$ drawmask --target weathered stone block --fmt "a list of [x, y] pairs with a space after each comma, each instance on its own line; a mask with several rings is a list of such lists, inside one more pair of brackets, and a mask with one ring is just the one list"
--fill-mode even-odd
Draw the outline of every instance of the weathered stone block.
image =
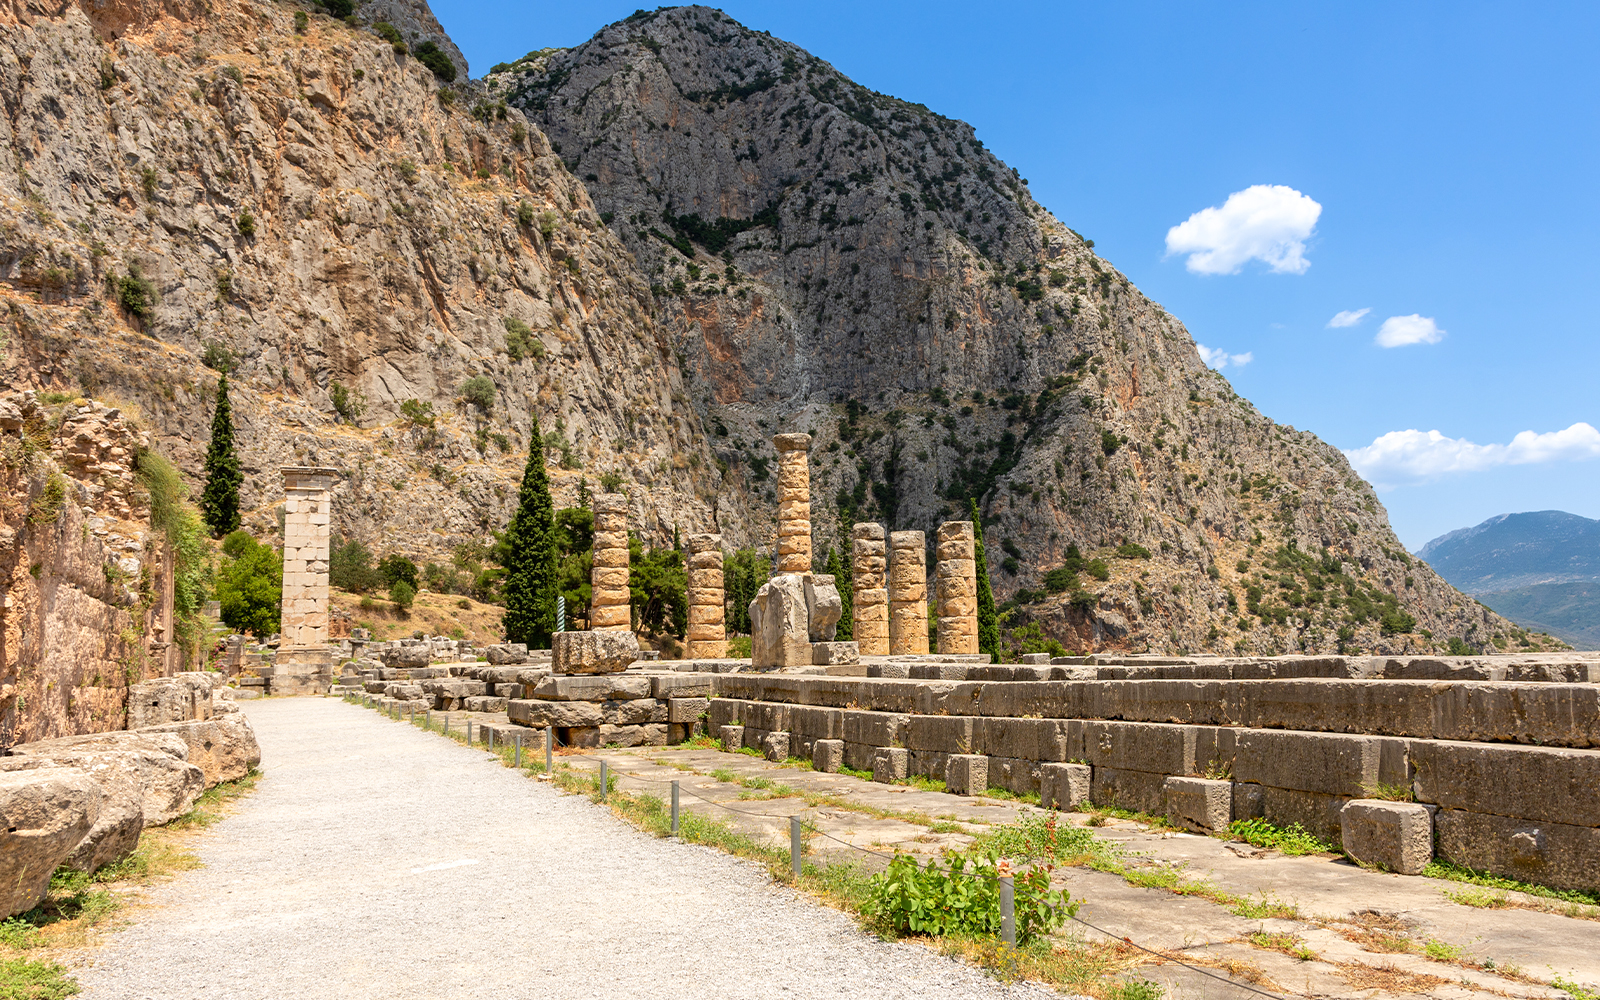
[[187, 762], [200, 768], [205, 777], [206, 787], [212, 787], [222, 781], [231, 781], [243, 778], [261, 762], [261, 750], [249, 722], [242, 713], [231, 713], [210, 719], [145, 727], [136, 731], [142, 733], [173, 733], [182, 738], [189, 748]]
[[800, 572], [775, 575], [760, 588], [750, 606], [752, 638], [752, 666], [759, 668], [812, 665], [812, 652], [807, 613], [804, 576]]
[[1420, 804], [1356, 798], [1346, 803], [1340, 813], [1341, 841], [1346, 852], [1358, 862], [1378, 865], [1388, 870], [1407, 875], [1419, 875], [1433, 856], [1433, 826], [1431, 810]]
[[706, 698], [710, 693], [713, 674], [694, 672], [675, 672], [651, 675], [651, 696], [657, 698]]
[[507, 711], [508, 698], [486, 695], [463, 698], [465, 710], [469, 711], [491, 713]]
[[1133, 811], [1159, 815], [1164, 808], [1164, 785], [1167, 774], [1115, 768], [1097, 765], [1092, 767], [1091, 786], [1091, 802], [1103, 806], [1115, 806]]
[[859, 664], [860, 660], [860, 650], [856, 641], [817, 641], [812, 643], [812, 664], [820, 666], [829, 666]]
[[830, 773], [837, 773], [844, 762], [844, 741], [836, 739], [815, 739], [812, 744], [812, 758], [814, 769], [821, 772]]
[[1231, 822], [1232, 812], [1233, 785], [1231, 781], [1176, 776], [1166, 778], [1163, 786], [1167, 819], [1179, 828], [1208, 834], [1227, 831]]
[[1600, 885], [1600, 828], [1529, 820], [1456, 809], [1441, 809], [1434, 818], [1438, 854], [1459, 864], [1495, 874], [1557, 888], [1589, 891]]
[[973, 718], [964, 716], [917, 716], [910, 717], [907, 723], [905, 742], [909, 749], [935, 751], [953, 754], [969, 753], [975, 746], [973, 738]]
[[1040, 766], [1041, 789], [1041, 804], [1045, 809], [1068, 810], [1077, 810], [1082, 803], [1089, 801], [1091, 785], [1091, 768], [1087, 765], [1071, 763], [1045, 763]]
[[1239, 780], [1276, 788], [1350, 797], [1368, 794], [1378, 782], [1382, 746], [1376, 737], [1337, 734], [1258, 730], [1246, 730], [1235, 733], [1234, 776]]
[[1193, 774], [1197, 769], [1196, 760], [1197, 727], [1191, 726], [1117, 722], [1088, 722], [1086, 726], [1087, 758], [1095, 767], [1173, 775]]
[[653, 686], [649, 676], [608, 674], [609, 675], [569, 676], [550, 675], [543, 679], [534, 689], [533, 693], [536, 698], [555, 701], [596, 701], [650, 698]]
[[636, 635], [629, 631], [586, 631], [557, 633], [553, 638], [553, 655], [552, 668], [554, 674], [605, 674], [621, 672], [639, 658], [639, 648]]
[[527, 648], [525, 644], [517, 644], [500, 644], [488, 646], [485, 651], [490, 664], [497, 665], [523, 664], [527, 659]]
[[966, 795], [974, 795], [989, 788], [988, 769], [989, 759], [986, 755], [952, 754], [948, 759], [946, 767], [946, 783], [948, 791], [955, 794]]
[[723, 725], [718, 728], [719, 738], [725, 751], [738, 751], [743, 745], [745, 727], [741, 725]]
[[872, 771], [874, 782], [889, 783], [903, 780], [907, 777], [909, 764], [909, 751], [901, 748], [885, 747], [878, 749], [874, 755]]
[[597, 727], [605, 721], [603, 709], [601, 703], [590, 701], [551, 701], [525, 699], [508, 701], [506, 711], [511, 722], [540, 729], [547, 725], [563, 728]]
[[768, 733], [763, 741], [762, 749], [765, 756], [769, 761], [780, 763], [788, 759], [790, 748], [790, 733], [778, 731]]
[[700, 717], [708, 712], [710, 702], [708, 698], [700, 697], [673, 697], [666, 700], [668, 711], [667, 721], [673, 723], [693, 725], [699, 721]]
[[608, 701], [601, 704], [606, 723], [616, 725], [638, 725], [656, 723], [665, 723], [669, 721], [667, 703], [648, 698], [630, 700]]
[[1410, 742], [1410, 760], [1415, 769], [1414, 787], [1416, 800], [1452, 809], [1588, 827], [1600, 827], [1600, 751], [1420, 740]]
[[50, 767], [0, 773], [0, 814], [7, 822], [0, 829], [0, 913], [8, 917], [32, 908], [46, 896], [53, 872], [68, 858], [98, 821], [102, 797], [101, 787], [90, 776], [76, 769]]
[[908, 726], [912, 718], [904, 714], [853, 710], [844, 712], [842, 721], [843, 727], [843, 738], [847, 741], [861, 743], [877, 747], [893, 746], [906, 743]]
[[990, 788], [1000, 788], [1019, 794], [1038, 793], [1041, 789], [1041, 766], [1036, 760], [989, 755], [988, 774]]

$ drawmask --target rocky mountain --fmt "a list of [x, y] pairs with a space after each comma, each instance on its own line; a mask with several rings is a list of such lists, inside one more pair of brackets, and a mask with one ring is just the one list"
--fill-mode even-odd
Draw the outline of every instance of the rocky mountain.
[[[472, 90], [443, 88], [436, 74], [378, 34], [283, 3], [78, 3], [0, 6], [0, 141], [11, 154], [0, 172], [0, 290], [7, 312], [2, 374], [6, 383], [111, 398], [191, 474], [201, 468], [217, 368], [230, 363], [252, 529], [273, 532], [284, 464], [330, 465], [345, 471], [337, 505], [340, 529], [421, 558], [445, 558], [460, 541], [479, 539], [509, 518], [536, 410], [556, 462], [557, 495], [574, 503], [578, 480], [616, 475], [639, 487], [634, 520], [655, 538], [708, 523], [739, 494], [718, 483], [695, 410], [686, 403], [671, 333], [656, 322], [651, 295], [624, 245], [602, 225], [587, 193], [522, 117], [472, 110]], [[433, 14], [415, 4], [408, 23], [426, 36]], [[493, 383], [488, 396], [461, 391], [474, 376]]]
[[1326, 442], [1263, 417], [1202, 362], [1186, 329], [1030, 196], [1026, 179], [986, 150], [970, 125], [859, 86], [813, 55], [702, 6], [639, 12], [572, 50], [539, 50], [488, 75], [488, 89], [540, 126], [652, 284], [664, 324], [679, 330], [686, 385], [721, 461], [745, 475], [761, 505], [772, 429], [808, 429], [814, 436], [818, 545], [843, 544], [851, 520], [870, 517], [926, 531], [981, 499], [997, 594], [1027, 600], [1058, 591], [1033, 608], [1068, 647], [1243, 650], [1426, 649], [1451, 637], [1482, 643], [1510, 628], [1411, 559], [1398, 542], [1373, 491]]
[[1427, 543], [1416, 553], [1452, 584], [1525, 627], [1547, 631], [1580, 648], [1600, 648], [1600, 522], [1557, 510], [1499, 515], [1473, 527], [1450, 532]]
[[[291, 2], [51, 0], [0, 6], [0, 137], [12, 155], [0, 169], [0, 294], [8, 311], [0, 374], [9, 384], [109, 399], [192, 475], [200, 468], [217, 368], [230, 367], [252, 530], [274, 532], [282, 464], [340, 467], [337, 525], [379, 549], [434, 560], [506, 523], [537, 414], [561, 504], [575, 502], [580, 479], [632, 493], [631, 519], [652, 541], [717, 526], [730, 546], [773, 544], [773, 432], [811, 430], [817, 551], [840, 545], [857, 518], [927, 530], [981, 502], [995, 586], [1067, 647], [1162, 651], [1419, 650], [1532, 638], [1462, 595], [1402, 550], [1375, 495], [1332, 446], [1265, 418], [1202, 363], [1185, 328], [1031, 197], [1026, 180], [983, 148], [970, 126], [856, 85], [812, 55], [699, 6], [636, 14], [573, 50], [541, 50], [476, 82], [421, 0], [376, 0], [345, 22]], [[418, 58], [420, 38], [448, 60]]]

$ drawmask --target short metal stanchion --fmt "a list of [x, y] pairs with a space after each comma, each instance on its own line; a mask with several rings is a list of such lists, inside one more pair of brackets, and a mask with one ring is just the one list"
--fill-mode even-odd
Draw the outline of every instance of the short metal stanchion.
[[484, 727], [484, 730], [487, 734], [487, 748], [492, 752], [494, 748], [494, 741], [495, 731], [490, 728]]
[[1014, 907], [1014, 880], [1012, 876], [1006, 875], [999, 878], [1002, 937], [1006, 944], [1012, 947], [1016, 946], [1016, 933]]
[[473, 741], [473, 720], [467, 719], [466, 742], [469, 747]]
[[547, 725], [545, 732], [545, 772], [547, 775], [553, 773], [553, 726]]
[[519, 770], [522, 765], [522, 732], [516, 733], [515, 758], [514, 766]]
[[675, 837], [679, 834], [679, 807], [680, 785], [679, 780], [674, 779], [671, 783], [671, 835]]
[[792, 816], [790, 824], [791, 857], [793, 876], [797, 880], [801, 877], [802, 869], [802, 819], [798, 816]]
[[442, 734], [448, 736], [449, 732], [450, 717], [447, 712], [443, 717], [443, 721]]
[[425, 730], [431, 731], [431, 708], [425, 710], [425, 715], [424, 726]]
[[602, 760], [600, 771], [600, 802], [606, 802], [608, 783], [608, 767], [606, 762]]

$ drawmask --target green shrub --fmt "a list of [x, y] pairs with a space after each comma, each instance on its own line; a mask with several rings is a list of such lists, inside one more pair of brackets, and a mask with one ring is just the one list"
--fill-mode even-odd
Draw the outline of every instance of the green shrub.
[[342, 20], [351, 16], [355, 10], [352, 0], [320, 0], [320, 4], [332, 17]]
[[143, 276], [140, 265], [136, 262], [129, 262], [128, 273], [116, 281], [115, 285], [118, 302], [124, 311], [142, 321], [148, 318], [157, 300], [157, 293], [153, 282]]
[[251, 212], [245, 210], [239, 216], [237, 222], [237, 229], [242, 236], [249, 238], [254, 237], [256, 230], [256, 222]]
[[615, 471], [608, 471], [601, 474], [600, 481], [603, 491], [607, 493], [617, 493], [625, 478], [619, 473]]
[[434, 73], [435, 77], [446, 83], [453, 82], [457, 75], [456, 67], [444, 52], [440, 50], [435, 42], [428, 40], [420, 43], [412, 50], [415, 57]]
[[1261, 818], [1234, 821], [1229, 828], [1233, 836], [1254, 846], [1277, 850], [1286, 855], [1296, 856], [1320, 853], [1339, 853], [1339, 848], [1323, 841], [1305, 829], [1298, 822], [1286, 827], [1279, 827]]
[[515, 362], [527, 357], [542, 358], [545, 353], [544, 344], [527, 324], [513, 317], [504, 317], [503, 322], [508, 356]]
[[1450, 637], [1447, 648], [1448, 655], [1455, 656], [1465, 656], [1476, 655], [1476, 651], [1462, 639], [1458, 637]]
[[1101, 444], [1104, 454], [1108, 457], [1113, 456], [1120, 447], [1122, 442], [1116, 434], [1109, 430], [1101, 430]]
[[299, 34], [303, 34], [307, 31], [309, 23], [308, 15], [303, 11], [296, 11], [293, 16], [294, 31]]
[[224, 623], [239, 632], [250, 632], [258, 637], [265, 637], [279, 631], [281, 626], [282, 557], [276, 549], [259, 543], [247, 533], [241, 530], [230, 533], [224, 540], [223, 551], [231, 557], [218, 574], [216, 593]]
[[374, 567], [372, 552], [358, 540], [336, 537], [331, 542], [329, 564], [329, 581], [332, 586], [355, 593], [365, 593], [375, 590], [388, 582], [380, 571]]
[[520, 226], [525, 227], [531, 227], [535, 221], [536, 215], [534, 207], [528, 201], [523, 201], [519, 203], [517, 210], [517, 219]]
[[402, 416], [415, 426], [430, 427], [434, 426], [436, 418], [431, 403], [421, 401], [412, 397], [401, 402], [400, 409]]
[[1133, 542], [1127, 542], [1117, 547], [1116, 554], [1119, 558], [1132, 559], [1151, 559], [1151, 552], [1146, 548]]
[[[998, 868], [994, 861], [970, 858], [959, 853], [948, 855], [948, 867], [931, 858], [923, 869], [911, 855], [896, 855], [887, 870], [872, 877], [864, 912], [882, 928], [894, 934], [957, 935], [998, 935], [1001, 929]], [[1046, 936], [1076, 913], [1078, 906], [1064, 891], [1050, 891], [1048, 872], [1038, 869], [1015, 876], [1014, 914], [1018, 945]]]
[[403, 610], [407, 610], [412, 606], [415, 596], [415, 588], [403, 580], [393, 584], [389, 589], [390, 599], [398, 607]]
[[54, 523], [65, 507], [68, 497], [68, 484], [66, 478], [57, 472], [52, 472], [40, 494], [30, 505], [28, 519], [29, 523], [40, 526]]
[[205, 366], [219, 372], [231, 372], [236, 363], [236, 358], [232, 351], [225, 346], [214, 341], [208, 341], [204, 347], [201, 360]]
[[350, 389], [337, 382], [333, 382], [330, 386], [329, 393], [332, 404], [337, 414], [343, 419], [353, 423], [365, 410], [365, 401], [361, 394]]
[[1390, 635], [1414, 632], [1417, 622], [1415, 617], [1408, 613], [1398, 610], [1384, 613], [1380, 619], [1380, 627], [1383, 634]]
[[495, 398], [495, 387], [493, 381], [486, 376], [478, 375], [470, 378], [463, 382], [459, 390], [460, 395], [469, 403], [476, 406], [485, 413], [491, 412]]
[[416, 564], [408, 558], [398, 554], [391, 554], [383, 559], [378, 565], [377, 570], [385, 582], [391, 586], [397, 583], [404, 582], [415, 588], [419, 581], [419, 570]]
[[396, 54], [403, 55], [407, 53], [408, 49], [398, 30], [389, 22], [380, 21], [372, 25], [373, 31], [391, 44], [393, 50]]
[[407, 184], [414, 183], [418, 175], [418, 168], [416, 162], [410, 159], [403, 159], [395, 162], [395, 170]]

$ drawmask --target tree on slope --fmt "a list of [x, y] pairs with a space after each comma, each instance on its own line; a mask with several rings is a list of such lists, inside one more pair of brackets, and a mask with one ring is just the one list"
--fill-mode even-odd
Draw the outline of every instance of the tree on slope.
[[999, 632], [997, 616], [985, 556], [981, 515], [975, 499], [969, 499], [971, 518], [974, 526], [979, 652], [991, 654], [994, 663], [1000, 661]]
[[228, 394], [227, 373], [223, 372], [219, 377], [211, 438], [204, 465], [205, 483], [200, 499], [201, 513], [213, 536], [219, 538], [240, 528], [239, 489], [244, 476], [234, 446], [230, 404]]
[[548, 647], [554, 623], [554, 599], [557, 583], [556, 539], [554, 529], [554, 511], [545, 464], [543, 443], [536, 415], [531, 429], [529, 453], [519, 493], [519, 506], [506, 531], [508, 576], [503, 588], [505, 609], [501, 624], [507, 641], [542, 648]]

